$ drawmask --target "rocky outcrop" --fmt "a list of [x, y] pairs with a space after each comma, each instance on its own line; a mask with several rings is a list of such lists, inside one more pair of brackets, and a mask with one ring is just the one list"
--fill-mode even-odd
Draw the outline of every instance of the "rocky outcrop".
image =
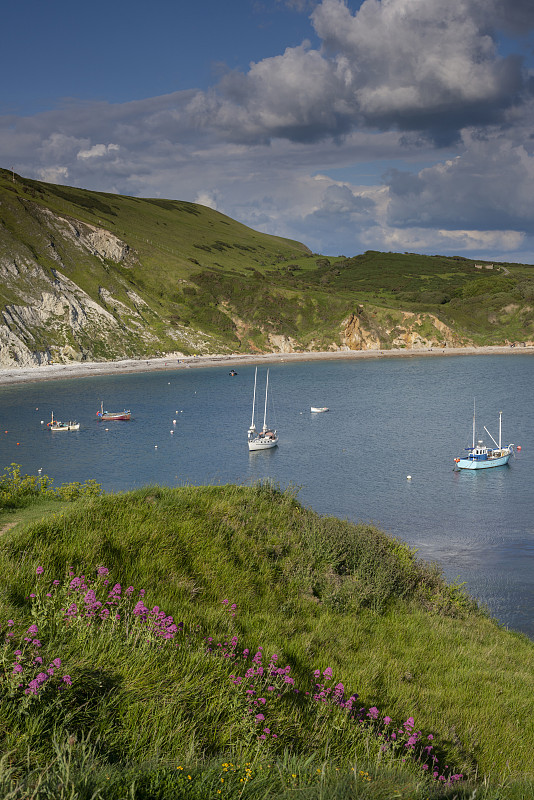
[[274, 352], [287, 353], [295, 352], [302, 349], [302, 347], [296, 340], [291, 337], [283, 335], [279, 335], [270, 333], [268, 336], [268, 341]]
[[[115, 358], [131, 354], [137, 344], [157, 343], [156, 337], [146, 326], [135, 305], [129, 306], [117, 299], [108, 290], [100, 289], [103, 302], [98, 303], [59, 270], [46, 271], [36, 263], [4, 262], [0, 266], [0, 273], [7, 283], [16, 282], [19, 301], [6, 305], [0, 314], [0, 365], [4, 367], [21, 366], [37, 366], [44, 363], [91, 359], [98, 347], [99, 358]], [[138, 306], [149, 307], [134, 292]]]
[[[163, 319], [158, 324], [162, 337], [145, 321], [148, 313], [153, 323], [159, 318], [149, 305], [116, 270], [112, 272], [109, 265], [116, 264], [128, 267], [136, 264], [136, 255], [129, 245], [110, 232], [98, 226], [54, 214], [48, 209], [24, 200], [25, 212], [20, 229], [1, 228], [0, 266], [1, 298], [5, 301], [0, 314], [0, 367], [37, 366], [47, 363], [77, 360], [106, 360], [180, 349], [183, 339], [181, 332], [171, 328], [166, 330]], [[98, 287], [92, 295], [70, 277], [89, 275], [88, 287], [100, 278], [107, 285]]]
[[366, 350], [381, 349], [381, 344], [378, 332], [371, 330], [366, 316], [364, 319], [362, 313], [359, 314], [352, 313], [350, 317], [343, 322], [343, 330], [341, 339], [343, 347], [350, 350]]
[[468, 344], [456, 335], [453, 330], [432, 314], [380, 309], [366, 310], [361, 305], [343, 324], [342, 344], [350, 350], [370, 350], [396, 348], [427, 349], [432, 347], [459, 346]]
[[136, 259], [135, 255], [130, 249], [129, 245], [106, 229], [77, 220], [73, 220], [53, 214], [50, 210], [43, 208], [42, 213], [49, 228], [54, 232], [69, 241], [77, 247], [84, 249], [102, 261], [109, 260], [117, 263], [132, 262]]

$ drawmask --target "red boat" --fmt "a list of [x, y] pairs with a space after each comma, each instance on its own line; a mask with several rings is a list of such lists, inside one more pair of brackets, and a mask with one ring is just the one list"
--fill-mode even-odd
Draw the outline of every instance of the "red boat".
[[116, 420], [130, 420], [131, 416], [130, 410], [125, 410], [121, 412], [114, 412], [104, 411], [103, 403], [102, 401], [100, 411], [97, 411], [96, 414], [98, 418], [105, 421]]

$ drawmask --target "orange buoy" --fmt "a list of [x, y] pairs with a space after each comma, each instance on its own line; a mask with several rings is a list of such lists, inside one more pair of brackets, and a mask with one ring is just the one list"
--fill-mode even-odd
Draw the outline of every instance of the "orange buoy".
[[521, 451], [521, 446], [517, 446], [517, 450], [520, 451]]
[[455, 458], [455, 463], [457, 463], [461, 460], [459, 458]]

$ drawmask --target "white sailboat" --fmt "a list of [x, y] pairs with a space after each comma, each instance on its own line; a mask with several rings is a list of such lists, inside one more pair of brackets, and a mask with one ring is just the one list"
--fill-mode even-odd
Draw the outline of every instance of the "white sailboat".
[[270, 429], [266, 423], [269, 374], [269, 370], [267, 370], [263, 426], [262, 430], [258, 432], [255, 426], [255, 422], [254, 418], [255, 412], [256, 388], [257, 382], [257, 367], [255, 373], [253, 402], [252, 409], [252, 416], [251, 425], [248, 430], [248, 443], [249, 451], [261, 450], [273, 448], [278, 444], [278, 436], [276, 430]]

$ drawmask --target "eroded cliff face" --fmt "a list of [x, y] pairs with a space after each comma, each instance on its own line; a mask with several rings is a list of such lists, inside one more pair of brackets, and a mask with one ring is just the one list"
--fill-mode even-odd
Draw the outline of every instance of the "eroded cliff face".
[[84, 249], [92, 255], [103, 261], [107, 259], [116, 263], [122, 263], [131, 264], [137, 260], [135, 253], [131, 251], [129, 245], [121, 240], [109, 231], [78, 220], [70, 220], [54, 214], [48, 209], [42, 207], [41, 211], [45, 223], [53, 234], [56, 234], [69, 241], [75, 246]]
[[456, 335], [452, 329], [439, 320], [436, 316], [429, 313], [420, 313], [392, 310], [379, 310], [367, 311], [360, 305], [358, 312], [350, 315], [343, 323], [342, 343], [349, 350], [374, 350], [395, 348], [418, 349], [426, 349], [434, 347], [461, 346], [469, 343]]
[[[136, 257], [127, 244], [104, 229], [56, 216], [46, 208], [34, 209], [35, 237], [36, 244], [33, 253], [31, 248], [5, 235], [3, 252], [0, 256], [0, 279], [4, 297], [12, 298], [0, 313], [0, 367], [35, 366], [47, 363], [77, 360], [114, 359], [143, 353], [147, 347], [158, 350], [158, 338], [147, 324], [146, 315], [157, 316], [143, 299], [126, 284], [118, 286], [123, 300], [104, 287], [99, 287], [96, 297], [92, 297], [65, 274], [69, 264], [76, 261], [76, 252], [88, 259], [86, 269], [91, 270], [91, 258], [103, 264], [108, 258], [116, 263], [133, 263]], [[179, 331], [168, 329], [166, 345], [174, 337], [180, 342]], [[40, 246], [43, 257], [36, 250]]]
[[[0, 362], [1, 366], [30, 366], [53, 362], [60, 362], [90, 358], [98, 341], [107, 340], [111, 341], [110, 353], [121, 353], [127, 345], [129, 327], [125, 323], [126, 318], [130, 323], [137, 312], [126, 308], [122, 309], [123, 315], [111, 313], [58, 270], [54, 270], [51, 276], [35, 264], [29, 265], [25, 275], [23, 265], [17, 264], [18, 274], [39, 287], [39, 291], [31, 297], [24, 292], [19, 293], [21, 302], [9, 304], [0, 314]], [[0, 274], [3, 278], [13, 270], [0, 263]]]
[[369, 330], [367, 320], [364, 321], [359, 315], [353, 313], [343, 324], [342, 340], [342, 344], [346, 349], [353, 350], [372, 350], [381, 348], [380, 339], [377, 331]]

